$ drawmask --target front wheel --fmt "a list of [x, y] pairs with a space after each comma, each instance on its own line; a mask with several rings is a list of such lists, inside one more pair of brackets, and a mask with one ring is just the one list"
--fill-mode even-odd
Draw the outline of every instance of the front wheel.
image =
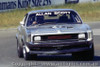
[[17, 41], [17, 50], [18, 56], [19, 58], [23, 58], [23, 50], [20, 46], [18, 40]]
[[91, 60], [93, 60], [94, 56], [94, 48], [93, 46], [90, 50], [86, 51], [79, 52], [75, 53], [72, 53], [72, 55], [74, 58], [75, 59], [88, 61]]
[[30, 60], [35, 59], [37, 55], [31, 55], [30, 53], [26, 52], [26, 50], [27, 49], [23, 48], [23, 53], [25, 61], [26, 60]]

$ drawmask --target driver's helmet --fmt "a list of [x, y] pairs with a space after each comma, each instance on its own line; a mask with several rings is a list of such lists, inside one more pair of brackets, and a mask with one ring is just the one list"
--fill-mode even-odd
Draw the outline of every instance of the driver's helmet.
[[35, 19], [38, 24], [40, 24], [44, 23], [44, 16], [36, 16], [36, 18]]

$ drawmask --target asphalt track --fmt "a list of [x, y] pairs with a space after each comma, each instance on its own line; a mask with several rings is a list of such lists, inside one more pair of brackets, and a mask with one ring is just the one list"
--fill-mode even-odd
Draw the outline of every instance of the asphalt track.
[[38, 67], [36, 66], [41, 67], [47, 67], [47, 66], [51, 67], [49, 66], [54, 67], [65, 67], [69, 66], [72, 67], [76, 65], [76, 67], [81, 66], [86, 66], [90, 67], [88, 66], [96, 67], [96, 66], [100, 67], [100, 22], [97, 22], [93, 23], [88, 23], [91, 27], [93, 29], [94, 35], [94, 42], [95, 52], [95, 56], [93, 61], [79, 61], [72, 59], [73, 58], [69, 55], [66, 56], [62, 55], [58, 56], [58, 55], [49, 56], [49, 55], [47, 56], [43, 55], [39, 55], [37, 59], [28, 61], [26, 61], [22, 58], [18, 58], [16, 48], [17, 50], [16, 45], [16, 38], [15, 40], [16, 29], [10, 29], [4, 30], [0, 30], [0, 67]]

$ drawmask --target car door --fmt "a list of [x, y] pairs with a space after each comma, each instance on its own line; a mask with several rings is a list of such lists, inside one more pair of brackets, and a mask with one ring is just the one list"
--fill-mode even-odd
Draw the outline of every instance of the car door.
[[26, 34], [27, 34], [26, 30], [26, 26], [28, 15], [29, 14], [26, 14], [22, 22], [23, 24], [21, 26], [21, 38], [25, 44], [26, 38]]

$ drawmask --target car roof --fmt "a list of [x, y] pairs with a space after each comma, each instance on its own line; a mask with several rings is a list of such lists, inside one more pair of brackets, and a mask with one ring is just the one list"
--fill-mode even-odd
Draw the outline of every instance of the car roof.
[[47, 9], [43, 10], [37, 10], [28, 12], [28, 14], [36, 13], [47, 12], [60, 11], [66, 11], [64, 10], [69, 11], [75, 11], [72, 9]]

